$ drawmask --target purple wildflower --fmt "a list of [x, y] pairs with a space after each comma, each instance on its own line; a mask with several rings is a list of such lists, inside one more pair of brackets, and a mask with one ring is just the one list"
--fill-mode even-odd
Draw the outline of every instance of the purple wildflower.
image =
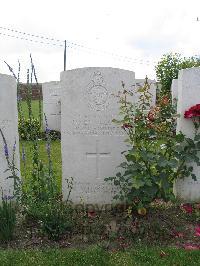
[[4, 144], [4, 151], [5, 157], [9, 157], [8, 147], [7, 144]]
[[24, 145], [22, 147], [22, 161], [25, 161], [26, 159], [26, 155]]
[[50, 154], [50, 151], [51, 147], [49, 142], [47, 142], [46, 145], [46, 149], [48, 154]]
[[13, 146], [13, 152], [17, 151], [16, 150], [16, 140]]
[[46, 126], [46, 134], [49, 134], [51, 130]]
[[22, 97], [21, 96], [17, 96], [17, 100], [18, 102], [22, 100]]
[[6, 200], [5, 201], [14, 199], [15, 196], [13, 195], [3, 195], [2, 198], [2, 200]]

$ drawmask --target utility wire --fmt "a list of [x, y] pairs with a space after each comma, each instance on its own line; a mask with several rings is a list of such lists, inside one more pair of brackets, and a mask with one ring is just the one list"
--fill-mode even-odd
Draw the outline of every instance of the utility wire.
[[[13, 35], [6, 33], [0, 32], [0, 35], [6, 36], [22, 40], [38, 43], [56, 46], [63, 47], [64, 47], [64, 41], [58, 39], [50, 38], [41, 35], [37, 35], [24, 32], [9, 28], [3, 27], [0, 26], [0, 29], [7, 31], [9, 31], [19, 35]], [[148, 64], [153, 63], [158, 63], [149, 60], [145, 60], [141, 59], [133, 58], [126, 56], [122, 56], [118, 54], [107, 52], [108, 51], [99, 50], [87, 47], [83, 45], [78, 44], [74, 42], [69, 41], [65, 41], [67, 42], [66, 47], [73, 49], [81, 49], [85, 50], [90, 53], [99, 53], [104, 54], [123, 61], [126, 61], [134, 63], [150, 65]], [[39, 41], [31, 38], [43, 39], [42, 40]], [[30, 38], [26, 38], [26, 36], [32, 37]], [[23, 34], [23, 37], [19, 36]]]
[[58, 42], [64, 42], [64, 41], [52, 38], [50, 38], [40, 35], [36, 35], [24, 32], [19, 31], [14, 29], [3, 27], [0, 26], [0, 30], [1, 29], [17, 33], [30, 36], [31, 37], [39, 38], [51, 41]]
[[28, 38], [18, 36], [5, 33], [0, 32], [0, 36], [1, 35], [14, 38], [27, 41], [38, 43], [50, 45], [63, 47], [63, 45], [56, 44], [54, 43], [50, 43], [42, 41], [39, 41]]

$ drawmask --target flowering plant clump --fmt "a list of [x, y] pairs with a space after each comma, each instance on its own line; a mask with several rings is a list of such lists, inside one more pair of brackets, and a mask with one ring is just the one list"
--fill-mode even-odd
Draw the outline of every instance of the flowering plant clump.
[[198, 130], [200, 126], [200, 104], [197, 104], [191, 107], [187, 110], [186, 110], [184, 114], [184, 118], [188, 119], [192, 119], [195, 129], [195, 136], [198, 134]]
[[177, 115], [169, 97], [162, 95], [155, 106], [151, 106], [151, 100], [152, 96], [150, 90], [150, 85], [147, 78], [143, 86], [136, 90], [139, 95], [139, 100], [135, 105], [131, 99], [134, 94], [124, 88], [126, 84], [122, 84], [123, 90], [119, 97], [120, 109], [120, 120], [112, 120], [123, 128], [128, 137], [126, 141], [129, 145], [128, 151], [124, 152], [125, 160], [120, 166], [122, 171], [117, 173], [115, 177], [109, 177], [104, 180], [113, 182], [119, 189], [119, 194], [115, 195], [115, 199], [124, 200], [133, 206], [140, 210], [156, 199], [160, 199], [169, 200], [174, 198], [173, 191], [173, 186], [175, 179], [190, 176], [194, 179], [197, 177], [193, 174], [193, 166], [188, 166], [187, 162], [195, 162], [200, 165], [198, 154], [198, 144], [200, 148], [200, 137], [193, 140], [185, 137], [182, 133], [177, 134], [175, 133]]
[[185, 212], [191, 214], [193, 212], [193, 208], [191, 204], [183, 204], [182, 206], [181, 204], [181, 209]]
[[200, 225], [198, 225], [195, 229], [195, 236], [200, 237]]
[[184, 116], [186, 118], [200, 117], [200, 104], [197, 104], [195, 105], [190, 108], [188, 109], [190, 110], [185, 111]]

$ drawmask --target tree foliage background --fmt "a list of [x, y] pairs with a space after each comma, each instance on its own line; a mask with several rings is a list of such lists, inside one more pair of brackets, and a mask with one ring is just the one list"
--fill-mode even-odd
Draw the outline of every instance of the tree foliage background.
[[169, 53], [163, 55], [158, 63], [155, 68], [156, 72], [157, 80], [160, 82], [161, 86], [161, 93], [164, 94], [168, 94], [170, 91], [172, 80], [178, 78], [178, 74], [179, 70], [187, 68], [196, 67], [200, 66], [200, 57], [182, 57], [180, 54], [176, 53]]

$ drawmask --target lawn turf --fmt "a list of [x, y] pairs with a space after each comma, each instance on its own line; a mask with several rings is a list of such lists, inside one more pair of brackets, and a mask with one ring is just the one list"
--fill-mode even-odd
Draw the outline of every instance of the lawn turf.
[[[61, 161], [61, 145], [60, 140], [56, 140], [51, 142], [51, 157], [53, 164], [53, 168], [55, 176], [58, 182], [58, 185], [61, 187], [62, 166]], [[22, 146], [24, 146], [26, 157], [25, 155], [26, 161], [25, 168], [22, 160], [20, 160], [21, 164], [20, 169], [21, 167], [21, 174], [22, 178], [24, 177], [28, 178], [31, 174], [32, 164], [32, 149], [33, 145], [32, 141], [20, 141], [20, 149], [21, 159], [22, 157]], [[40, 157], [47, 166], [48, 160], [46, 148], [46, 142], [42, 140], [40, 141], [39, 142], [39, 149]]]
[[[38, 118], [39, 116], [39, 100], [32, 100], [31, 104], [32, 108], [32, 113], [35, 118]], [[23, 101], [21, 101], [22, 112], [25, 118], [28, 118], [28, 108], [27, 103], [24, 99]], [[41, 101], [41, 105], [42, 107], [42, 103]]]
[[137, 248], [124, 252], [110, 252], [106, 251], [99, 247], [91, 247], [83, 250], [75, 249], [57, 249], [35, 250], [0, 250], [0, 265], [3, 266], [11, 265], [20, 266], [43, 266], [41, 265], [49, 266], [53, 265], [58, 266], [102, 266], [106, 265], [111, 266], [130, 266], [134, 265], [141, 266], [145, 265], [162, 266], [170, 266], [174, 265], [179, 266], [195, 266], [200, 265], [200, 251], [187, 251], [179, 249], [171, 248], [165, 248], [141, 247]]

